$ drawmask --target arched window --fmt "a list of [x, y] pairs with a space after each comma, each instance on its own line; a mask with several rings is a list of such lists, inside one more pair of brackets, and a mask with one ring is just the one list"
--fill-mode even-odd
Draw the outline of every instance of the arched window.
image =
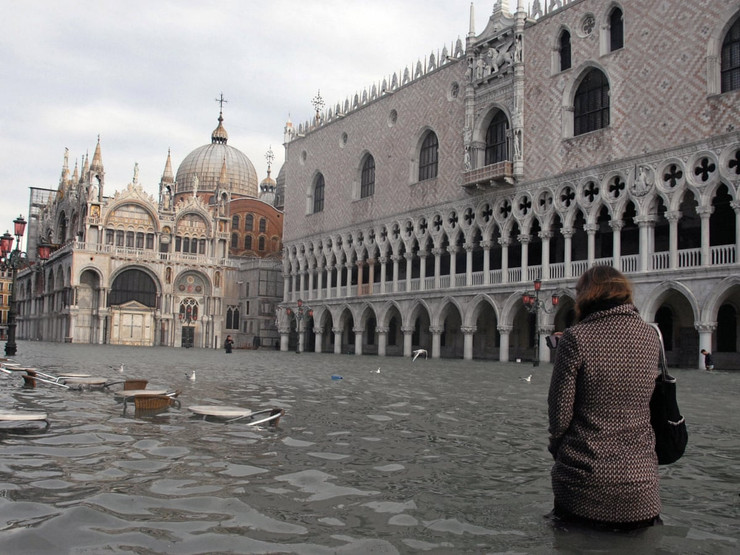
[[604, 74], [599, 69], [592, 69], [581, 82], [575, 94], [574, 103], [574, 135], [578, 135], [607, 127], [610, 121], [609, 98], [609, 84]]
[[146, 306], [151, 307], [155, 307], [157, 294], [156, 285], [150, 276], [141, 270], [131, 269], [123, 272], [116, 277], [112, 285], [110, 293], [108, 297], [108, 306], [114, 306], [122, 304], [132, 300], [137, 301]]
[[244, 244], [244, 248], [247, 250], [251, 250], [252, 248], [252, 237], [251, 235], [247, 235], [245, 238]]
[[265, 233], [266, 231], [266, 223], [267, 223], [265, 218], [260, 218], [259, 223], [259, 232], [261, 233]]
[[419, 157], [419, 181], [436, 178], [438, 170], [438, 140], [435, 132], [429, 131], [425, 137], [422, 144]]
[[721, 60], [721, 92], [727, 92], [740, 89], [740, 18], [738, 18], [732, 26], [725, 37], [722, 45]]
[[247, 214], [245, 217], [245, 231], [252, 231], [253, 229], [253, 222], [254, 218], [253, 214]]
[[620, 8], [614, 8], [611, 13], [609, 19], [610, 47], [610, 51], [614, 51], [623, 48], [624, 44], [624, 31], [623, 14]]
[[568, 70], [571, 66], [571, 37], [569, 31], [563, 30], [560, 36], [559, 44], [560, 58], [560, 71]]
[[239, 215], [234, 215], [232, 218], [232, 229], [234, 230], [238, 230], [239, 228]]
[[238, 243], [239, 237], [237, 233], [232, 233], [231, 238], [231, 248], [238, 248]]
[[313, 213], [323, 212], [324, 207], [324, 195], [325, 183], [324, 179], [323, 174], [318, 174], [315, 180], [313, 191]]
[[375, 175], [375, 163], [372, 155], [367, 155], [363, 164], [361, 174], [361, 182], [360, 197], [365, 198], [374, 195]]
[[498, 111], [490, 123], [487, 130], [486, 135], [485, 165], [488, 165], [507, 160], [508, 158], [507, 137], [508, 121], [505, 114], [501, 111]]
[[265, 238], [264, 236], [260, 236], [258, 242], [258, 250], [260, 251], [264, 251], [265, 249]]

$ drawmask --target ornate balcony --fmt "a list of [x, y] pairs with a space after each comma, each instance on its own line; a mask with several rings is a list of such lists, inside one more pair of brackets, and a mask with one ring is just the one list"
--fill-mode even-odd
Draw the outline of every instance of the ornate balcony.
[[498, 186], [507, 186], [513, 184], [513, 166], [511, 161], [501, 161], [484, 167], [470, 170], [463, 173], [463, 186], [467, 189], [489, 189]]

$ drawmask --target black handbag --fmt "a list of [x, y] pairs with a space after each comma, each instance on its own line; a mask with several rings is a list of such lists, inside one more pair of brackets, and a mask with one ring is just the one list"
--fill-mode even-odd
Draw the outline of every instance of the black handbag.
[[656, 379], [655, 388], [650, 401], [651, 423], [654, 430], [656, 441], [655, 448], [659, 465], [671, 464], [677, 461], [684, 453], [688, 440], [688, 434], [685, 419], [681, 416], [676, 397], [676, 379], [668, 374], [662, 335], [657, 325], [653, 325], [659, 337], [660, 343], [660, 352], [659, 365], [661, 373]]

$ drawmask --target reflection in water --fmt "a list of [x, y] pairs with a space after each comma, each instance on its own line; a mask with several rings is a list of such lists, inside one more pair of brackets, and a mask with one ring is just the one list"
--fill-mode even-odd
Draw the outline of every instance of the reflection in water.
[[[533, 372], [525, 364], [411, 359], [241, 351], [228, 356], [218, 351], [20, 343], [18, 362], [52, 372], [85, 372], [118, 380], [120, 363], [125, 363], [124, 377], [149, 379], [149, 386], [181, 390], [182, 407], [151, 414], [124, 413], [113, 391], [69, 391], [47, 386], [23, 390], [21, 377], [0, 375], [0, 408], [48, 411], [52, 426], [44, 433], [0, 435], [0, 544], [6, 553], [121, 552], [154, 553], [480, 553], [484, 552], [573, 553], [589, 550], [717, 554], [738, 551], [740, 506], [737, 488], [740, 416], [733, 408], [740, 393], [740, 375], [677, 370], [680, 403], [690, 425], [690, 449], [678, 464], [661, 468], [665, 526], [627, 536], [555, 527], [545, 516], [551, 509], [546, 399], [551, 366], [538, 367], [530, 383], [519, 379]], [[278, 406], [287, 410], [277, 428], [208, 422], [189, 413], [188, 405], [227, 404], [257, 409]], [[187, 379], [197, 369], [197, 381]]]

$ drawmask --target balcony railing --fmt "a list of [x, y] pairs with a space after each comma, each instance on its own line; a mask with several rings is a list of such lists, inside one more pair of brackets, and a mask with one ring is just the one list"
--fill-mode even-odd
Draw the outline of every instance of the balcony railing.
[[[422, 291], [422, 281], [424, 291], [438, 291], [452, 288], [479, 287], [487, 285], [499, 285], [503, 283], [503, 269], [493, 269], [488, 272], [488, 282], [485, 281], [485, 274], [481, 271], [471, 272], [469, 283], [467, 272], [460, 272], [453, 275], [427, 276], [408, 280], [404, 277], [399, 277], [395, 284], [390, 279], [383, 283], [363, 284], [359, 289], [360, 295], [380, 295], [383, 290], [386, 294]], [[579, 277], [589, 266], [588, 260], [578, 260], [570, 262], [570, 271], [566, 277], [566, 266], [564, 262], [549, 264], [549, 280], [556, 280]], [[527, 267], [526, 276], [523, 280], [523, 268], [509, 268], [506, 273], [507, 283], [512, 284], [523, 283], [529, 285], [533, 280], [543, 277], [543, 269], [541, 265], [532, 265]], [[710, 266], [726, 266], [736, 264], [735, 245], [710, 246]], [[677, 252], [677, 269], [701, 268], [701, 249], [685, 249]], [[339, 296], [335, 285], [327, 291], [327, 287], [321, 287], [320, 299], [349, 298], [357, 296], [358, 292], [358, 285], [342, 286]], [[670, 271], [670, 256], [668, 252], [657, 252], [648, 259], [651, 266], [648, 272]], [[636, 254], [620, 256], [619, 263], [621, 271], [626, 274], [639, 274], [640, 255]], [[611, 257], [594, 259], [593, 265], [615, 265], [615, 260]], [[318, 291], [314, 289], [309, 296], [313, 299], [317, 298]], [[288, 294], [295, 297], [299, 293], [290, 291]], [[308, 296], [309, 292], [303, 292], [303, 296]], [[435, 281], [440, 285], [435, 288]]]
[[513, 176], [513, 169], [512, 162], [508, 161], [501, 161], [484, 167], [470, 170], [463, 173], [463, 186], [467, 188], [488, 188], [496, 185], [511, 184]]

